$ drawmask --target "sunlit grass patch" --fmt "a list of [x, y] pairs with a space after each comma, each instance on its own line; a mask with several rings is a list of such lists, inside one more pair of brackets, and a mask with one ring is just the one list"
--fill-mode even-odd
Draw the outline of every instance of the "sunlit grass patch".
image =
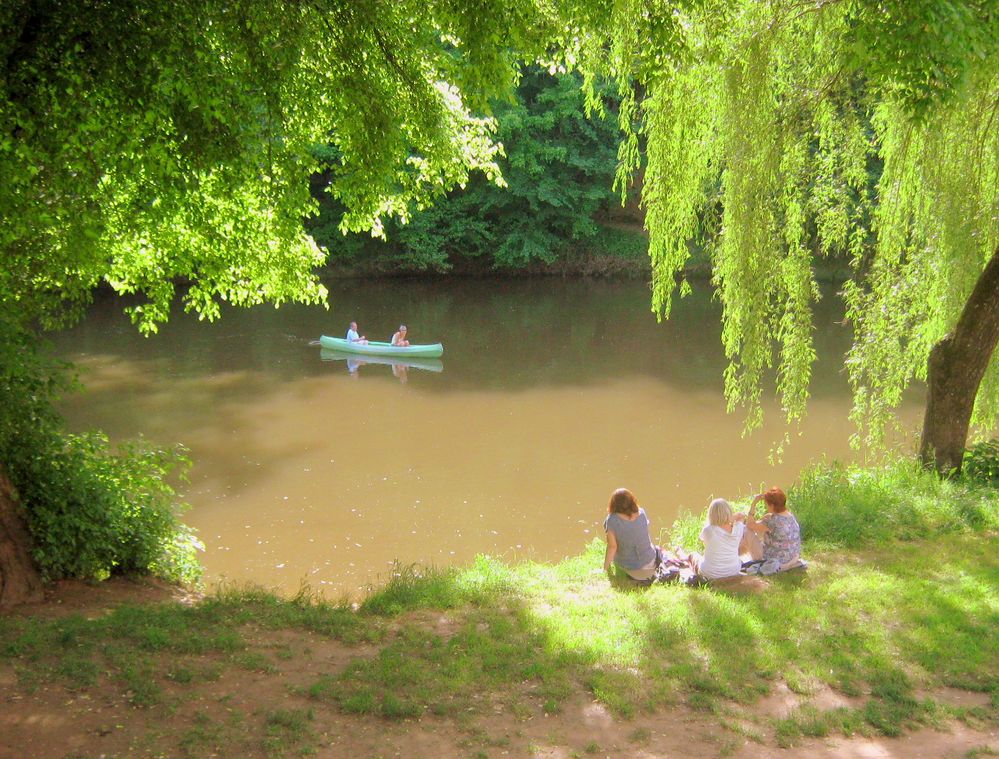
[[356, 614], [348, 601], [333, 603], [316, 594], [307, 586], [303, 586], [292, 599], [284, 599], [256, 586], [224, 586], [191, 610], [203, 624], [219, 623], [228, 628], [248, 623], [272, 629], [291, 628], [303, 629], [350, 644], [378, 641], [385, 632], [369, 618]]
[[488, 605], [514, 589], [513, 573], [509, 567], [489, 557], [479, 555], [471, 567], [465, 569], [409, 566], [396, 566], [388, 583], [384, 587], [374, 590], [359, 607], [362, 612], [381, 615], [398, 615], [407, 610], [420, 609], [449, 609], [467, 605]]
[[[925, 543], [886, 542], [861, 554], [839, 551], [817, 555], [807, 576], [774, 579], [766, 592], [744, 597], [711, 590], [661, 585], [637, 592], [618, 592], [599, 570], [603, 548], [596, 540], [581, 555], [555, 565], [523, 564], [507, 568], [491, 559], [481, 559], [468, 569], [406, 577], [369, 607], [378, 614], [419, 607], [430, 599], [433, 608], [464, 609], [470, 621], [448, 641], [409, 647], [409, 655], [443, 670], [423, 673], [458, 700], [472, 683], [500, 690], [527, 677], [540, 685], [542, 708], [556, 712], [575, 680], [621, 716], [680, 699], [700, 709], [715, 710], [723, 699], [750, 703], [781, 677], [796, 692], [807, 694], [825, 686], [848, 695], [871, 697], [863, 715], [855, 718], [880, 732], [891, 733], [894, 725], [917, 724], [926, 712], [910, 695], [884, 689], [896, 674], [895, 661], [922, 685], [955, 684], [984, 689], [997, 682], [995, 641], [986, 632], [996, 627], [996, 561], [987, 544], [995, 539], [950, 532], [937, 538], [938, 552]], [[363, 676], [365, 692], [377, 694], [394, 687], [369, 669]], [[424, 708], [436, 708], [416, 687], [407, 689]], [[420, 582], [430, 583], [431, 591], [420, 590]]]
[[418, 626], [407, 624], [371, 658], [357, 658], [338, 674], [321, 677], [308, 691], [313, 698], [335, 702], [348, 711], [378, 714], [391, 718], [417, 716], [427, 710], [437, 713], [450, 713], [456, 702], [474, 703], [482, 694], [500, 695], [529, 681], [536, 685], [535, 693], [549, 711], [557, 711], [562, 701], [573, 693], [572, 680], [567, 674], [575, 665], [558, 647], [553, 647], [533, 630], [515, 610], [473, 609], [457, 622], [458, 628], [446, 638]]
[[645, 684], [637, 671], [594, 670], [586, 678], [586, 685], [593, 694], [619, 716], [626, 718], [634, 717], [636, 707], [641, 700], [639, 696], [642, 692]]
[[941, 479], [933, 473], [922, 469], [915, 460], [902, 460], [880, 467], [865, 468], [835, 464], [814, 466], [803, 472], [789, 495], [789, 503], [801, 522], [803, 539], [819, 541], [825, 544], [858, 548], [867, 543], [897, 540], [914, 540], [940, 534], [999, 529], [999, 490], [965, 481]]

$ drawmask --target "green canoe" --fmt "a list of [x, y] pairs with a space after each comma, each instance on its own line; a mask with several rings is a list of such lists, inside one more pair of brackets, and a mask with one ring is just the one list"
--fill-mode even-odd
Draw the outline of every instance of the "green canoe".
[[325, 335], [320, 337], [320, 343], [323, 348], [336, 351], [361, 355], [397, 356], [404, 357], [437, 358], [443, 354], [443, 347], [441, 343], [420, 345], [394, 346], [389, 343], [370, 341], [366, 343], [350, 342], [343, 338], [330, 337]]

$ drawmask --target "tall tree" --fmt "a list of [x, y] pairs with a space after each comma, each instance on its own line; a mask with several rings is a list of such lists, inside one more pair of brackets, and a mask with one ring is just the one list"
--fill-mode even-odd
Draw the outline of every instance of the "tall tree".
[[813, 359], [811, 303], [819, 296], [811, 268], [815, 257], [846, 251], [852, 255], [855, 274], [844, 290], [855, 339], [846, 361], [855, 394], [855, 416], [867, 440], [879, 440], [890, 412], [912, 379], [930, 380], [921, 456], [943, 473], [959, 469], [970, 422], [991, 430], [999, 413], [999, 363], [992, 358], [999, 310], [999, 284], [994, 274], [999, 238], [999, 8], [997, 0], [915, 0], [901, 4], [864, 0], [711, 0], [679, 3], [658, 12], [642, 2], [621, 3], [600, 29], [587, 25], [568, 31], [583, 69], [616, 77], [625, 96], [622, 165], [624, 175], [638, 167], [638, 135], [647, 141], [644, 193], [654, 278], [653, 308], [668, 314], [676, 275], [688, 255], [688, 239], [712, 229], [714, 277], [724, 309], [723, 342], [731, 362], [725, 377], [729, 402], [749, 404], [749, 426], [759, 424], [761, 379], [776, 364], [777, 388], [790, 421], [803, 414]]

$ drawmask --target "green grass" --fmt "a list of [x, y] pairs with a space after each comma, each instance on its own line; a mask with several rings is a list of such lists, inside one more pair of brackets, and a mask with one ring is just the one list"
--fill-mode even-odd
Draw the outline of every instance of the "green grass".
[[162, 703], [162, 683], [169, 682], [184, 685], [218, 679], [227, 663], [245, 669], [268, 673], [278, 671], [266, 655], [249, 649], [245, 637], [246, 627], [307, 630], [351, 644], [378, 640], [385, 634], [378, 620], [358, 616], [347, 604], [333, 605], [303, 594], [286, 601], [256, 589], [235, 590], [230, 587], [194, 606], [175, 604], [121, 604], [108, 615], [92, 620], [76, 614], [57, 619], [0, 617], [0, 660], [12, 661], [21, 684], [29, 693], [43, 683], [58, 682], [73, 690], [85, 690], [104, 678], [121, 683], [130, 702], [137, 706], [153, 706]]
[[194, 718], [194, 725], [184, 732], [179, 739], [178, 744], [184, 756], [191, 757], [200, 757], [216, 753], [224, 744], [227, 735], [225, 725], [219, 723], [204, 713], [198, 713]]
[[[833, 734], [875, 733], [891, 736], [953, 716], [976, 725], [996, 725], [999, 712], [999, 548], [997, 491], [937, 479], [901, 464], [881, 470], [813, 469], [788, 495], [806, 535], [807, 573], [771, 578], [766, 592], [739, 596], [708, 588], [657, 586], [638, 592], [617, 591], [600, 571], [603, 545], [595, 540], [580, 555], [556, 564], [509, 564], [483, 557], [464, 569], [397, 569], [391, 582], [355, 609], [318, 600], [305, 591], [284, 601], [258, 590], [227, 588], [198, 605], [123, 605], [98, 620], [0, 618], [0, 660], [12, 663], [25, 691], [50, 681], [83, 691], [108, 678], [120, 684], [135, 707], [167, 704], [171, 688], [195, 689], [233, 667], [272, 677], [305, 646], [264, 643], [265, 654], [246, 641], [267, 638], [267, 630], [299, 630], [366, 647], [342, 668], [316, 672], [312, 682], [294, 692], [308, 708], [269, 712], [265, 719], [263, 745], [270, 756], [307, 752], [314, 741], [309, 708], [327, 708], [389, 720], [408, 720], [428, 713], [458, 719], [502, 708], [515, 715], [558, 714], [577, 693], [588, 693], [622, 719], [679, 702], [727, 721], [732, 708], [750, 708], [780, 680], [803, 699], [805, 705], [771, 726], [780, 745]], [[990, 694], [990, 704], [962, 710], [948, 709], [916, 695], [944, 685]], [[218, 741], [218, 725], [196, 724], [180, 737], [182, 750], [194, 753]], [[857, 699], [854, 706], [821, 711], [808, 703], [810, 696], [826, 689]], [[696, 519], [679, 520], [671, 541], [684, 543]], [[444, 629], [425, 621], [447, 616]]]
[[[555, 713], [580, 683], [622, 718], [680, 700], [711, 712], [723, 699], [750, 704], [782, 677], [803, 695], [824, 687], [868, 699], [862, 715], [831, 714], [832, 729], [842, 732], [859, 720], [886, 736], [927, 721], [930, 712], [912, 696], [914, 689], [945, 685], [989, 692], [997, 687], [997, 642], [999, 570], [995, 536], [947, 532], [928, 542], [894, 542], [864, 554], [829, 553], [812, 556], [813, 566], [804, 577], [777, 578], [766, 593], [738, 597], [711, 590], [666, 586], [639, 593], [619, 593], [591, 571], [601, 560], [601, 546], [594, 542], [584, 555], [555, 566], [529, 565], [511, 567], [482, 559], [469, 570], [435, 572], [430, 580], [438, 609], [460, 610], [464, 623], [447, 639], [419, 627], [404, 627], [374, 658], [357, 661], [341, 674], [318, 680], [312, 696], [336, 702], [349, 711], [394, 716], [384, 703], [387, 695], [407, 701], [402, 717], [432, 709], [442, 699], [467, 699], [473, 692], [513, 689], [526, 680], [537, 684], [543, 710]], [[408, 601], [398, 586], [384, 590], [395, 609], [423, 608], [427, 595], [421, 590], [419, 603]], [[819, 728], [796, 719], [800, 734], [811, 735]], [[481, 595], [482, 587], [494, 588], [492, 599]], [[474, 605], [467, 597], [469, 587], [476, 588]], [[378, 594], [369, 603], [381, 609]]]
[[284, 757], [293, 752], [296, 755], [310, 755], [315, 753], [311, 746], [314, 736], [314, 732], [311, 726], [314, 719], [314, 712], [306, 709], [278, 709], [268, 713], [265, 719], [265, 737], [263, 741], [263, 747], [268, 757]]

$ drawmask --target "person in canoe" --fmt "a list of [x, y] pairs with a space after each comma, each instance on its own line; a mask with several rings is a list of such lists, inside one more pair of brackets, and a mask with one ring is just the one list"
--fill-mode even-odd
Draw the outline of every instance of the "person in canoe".
[[356, 321], [351, 321], [345, 337], [348, 343], [368, 344], [368, 340], [363, 336], [359, 336], [357, 329], [357, 325]]
[[408, 347], [410, 344], [407, 338], [407, 328], [404, 324], [400, 326], [398, 331], [394, 333], [391, 339], [391, 345], [398, 347]]

